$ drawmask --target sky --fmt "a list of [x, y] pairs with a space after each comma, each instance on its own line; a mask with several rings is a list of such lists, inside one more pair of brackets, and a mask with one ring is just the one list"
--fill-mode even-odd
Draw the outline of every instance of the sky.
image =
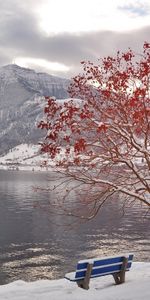
[[83, 60], [90, 60], [95, 62], [101, 57], [115, 54], [117, 50], [125, 51], [130, 47], [139, 54], [145, 41], [149, 42], [150, 30], [150, 0], [28, 0], [24, 1], [20, 0], [0, 0], [0, 10], [1, 14], [0, 23], [0, 66], [6, 65], [12, 63], [25, 67], [32, 68], [39, 72], [46, 72], [58, 76], [69, 78], [78, 74], [81, 70], [81, 66], [80, 62]]

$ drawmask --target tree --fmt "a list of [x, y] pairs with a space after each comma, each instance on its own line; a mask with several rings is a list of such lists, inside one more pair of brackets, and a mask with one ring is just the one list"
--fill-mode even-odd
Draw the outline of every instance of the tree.
[[[46, 135], [45, 139], [41, 144], [41, 150], [49, 155], [50, 158], [54, 160], [59, 172], [65, 174], [68, 181], [72, 180], [79, 184], [69, 186], [66, 191], [66, 195], [62, 199], [62, 203], [72, 190], [78, 190], [81, 196], [82, 202], [89, 207], [87, 218], [91, 218], [96, 215], [103, 204], [111, 199], [122, 199], [124, 204], [128, 202], [140, 203], [150, 207], [150, 44], [145, 42], [143, 46], [143, 51], [140, 55], [135, 54], [130, 48], [125, 54], [118, 51], [115, 57], [109, 56], [99, 60], [97, 65], [89, 61], [82, 61], [83, 69], [83, 73], [74, 77], [70, 86], [69, 91], [71, 98], [65, 101], [58, 101], [54, 98], [46, 97], [45, 116], [45, 120], [40, 121], [39, 128], [46, 129]], [[70, 214], [76, 214], [70, 211]]]

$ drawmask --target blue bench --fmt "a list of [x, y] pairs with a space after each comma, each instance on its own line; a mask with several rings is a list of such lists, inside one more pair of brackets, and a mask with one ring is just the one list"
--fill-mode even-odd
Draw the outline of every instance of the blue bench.
[[116, 284], [120, 284], [124, 282], [125, 282], [125, 272], [130, 270], [133, 259], [133, 254], [129, 254], [125, 255], [122, 254], [117, 256], [100, 258], [96, 258], [83, 260], [78, 262], [77, 265], [76, 272], [66, 273], [65, 278], [78, 284], [78, 286], [84, 289], [89, 289], [90, 278], [93, 278], [102, 276], [111, 275], [113, 276], [116, 283]]

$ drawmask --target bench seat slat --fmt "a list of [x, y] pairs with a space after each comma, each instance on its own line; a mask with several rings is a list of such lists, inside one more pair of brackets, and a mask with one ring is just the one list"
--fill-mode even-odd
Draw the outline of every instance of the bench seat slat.
[[65, 273], [65, 278], [71, 281], [75, 281], [80, 280], [75, 278], [76, 273], [75, 272], [71, 272], [66, 274]]

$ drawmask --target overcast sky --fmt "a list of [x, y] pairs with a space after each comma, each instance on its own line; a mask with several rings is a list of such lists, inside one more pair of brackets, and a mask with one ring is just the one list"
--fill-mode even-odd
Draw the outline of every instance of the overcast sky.
[[114, 54], [118, 50], [123, 50], [129, 47], [140, 53], [144, 41], [150, 42], [150, 0], [24, 0], [0, 0], [0, 10], [1, 14], [0, 23], [0, 65], [4, 65], [14, 63], [21, 66], [33, 68], [38, 71], [46, 72], [63, 77], [69, 77], [78, 73], [80, 69], [80, 60], [90, 60], [95, 61], [102, 56]]

